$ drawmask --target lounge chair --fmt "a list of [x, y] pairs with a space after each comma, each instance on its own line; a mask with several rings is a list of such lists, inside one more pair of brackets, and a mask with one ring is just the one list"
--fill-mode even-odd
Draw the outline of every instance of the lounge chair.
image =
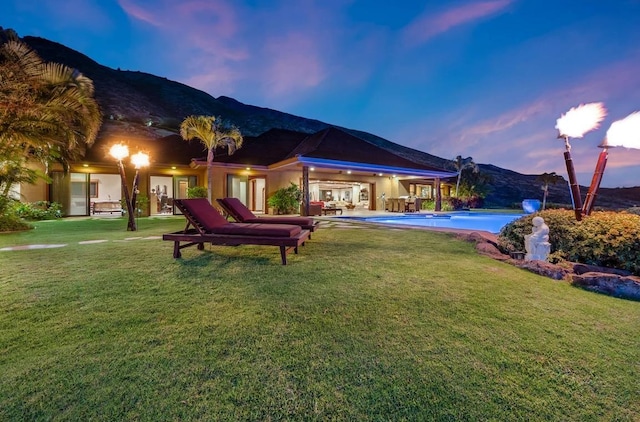
[[299, 248], [309, 237], [311, 231], [302, 229], [299, 225], [248, 223], [230, 223], [221, 215], [219, 211], [210, 204], [206, 198], [196, 198], [192, 199], [174, 199], [174, 204], [180, 209], [187, 220], [185, 230], [163, 235], [163, 240], [174, 241], [173, 258], [181, 258], [181, 249], [195, 245], [200, 250], [204, 250], [204, 244], [235, 246], [248, 244], [255, 245], [270, 245], [279, 247], [281, 256], [282, 264], [286, 265], [286, 255], [292, 248], [296, 254]]
[[284, 224], [297, 225], [304, 229], [314, 232], [318, 226], [319, 222], [315, 222], [313, 218], [307, 217], [259, 217], [252, 213], [239, 199], [231, 197], [218, 199], [216, 200], [224, 210], [233, 218], [238, 222], [243, 223], [257, 223], [280, 224]]

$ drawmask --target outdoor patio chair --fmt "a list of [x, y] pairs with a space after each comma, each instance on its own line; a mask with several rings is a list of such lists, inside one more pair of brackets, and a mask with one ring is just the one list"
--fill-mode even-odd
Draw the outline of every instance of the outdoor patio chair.
[[398, 198], [397, 201], [397, 212], [399, 212], [403, 213], [407, 211], [406, 203], [406, 199], [402, 198]]
[[311, 231], [302, 229], [299, 225], [248, 223], [230, 223], [210, 204], [206, 198], [195, 198], [191, 199], [177, 199], [173, 202], [188, 220], [184, 230], [163, 235], [163, 240], [174, 241], [173, 258], [181, 258], [181, 249], [197, 244], [197, 249], [204, 250], [204, 244], [233, 246], [244, 245], [266, 245], [279, 246], [282, 264], [286, 265], [287, 253], [293, 249], [294, 253], [298, 254], [298, 247], [303, 244], [309, 237]]
[[314, 221], [314, 219], [309, 217], [258, 217], [250, 210], [237, 198], [227, 197], [228, 198], [217, 199], [218, 204], [230, 215], [238, 222], [245, 223], [257, 223], [280, 224], [288, 224], [301, 226], [301, 228], [314, 232], [319, 225], [319, 222]]

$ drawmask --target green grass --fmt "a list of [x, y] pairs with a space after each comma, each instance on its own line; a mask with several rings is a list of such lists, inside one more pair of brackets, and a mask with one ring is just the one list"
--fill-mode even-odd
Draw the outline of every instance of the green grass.
[[[636, 420], [640, 419], [640, 304], [587, 292], [476, 254], [473, 245], [456, 240], [445, 233], [326, 223], [286, 266], [281, 266], [277, 248], [252, 246], [185, 249], [181, 260], [172, 259], [172, 243], [147, 238], [184, 227], [183, 218], [140, 219], [138, 233], [126, 232], [126, 220], [71, 220], [37, 223], [34, 231], [0, 235], [0, 247], [24, 244], [67, 243], [63, 248], [0, 252], [0, 420], [500, 420]], [[83, 240], [109, 240], [102, 243], [78, 245]]]

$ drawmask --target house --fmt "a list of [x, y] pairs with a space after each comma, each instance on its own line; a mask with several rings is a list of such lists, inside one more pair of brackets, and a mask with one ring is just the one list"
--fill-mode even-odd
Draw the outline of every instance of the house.
[[[213, 198], [231, 196], [239, 198], [253, 211], [268, 213], [267, 198], [277, 190], [293, 182], [302, 187], [309, 201], [323, 201], [340, 205], [347, 203], [361, 209], [384, 210], [386, 198], [413, 196], [435, 199], [449, 194], [451, 183], [440, 183], [456, 176], [455, 172], [426, 165], [399, 155], [337, 128], [330, 127], [311, 135], [282, 129], [272, 129], [256, 137], [246, 137], [243, 146], [232, 155], [228, 155], [226, 150], [216, 150], [213, 172]], [[64, 173], [61, 168], [52, 168], [50, 172], [51, 182], [20, 187], [21, 199], [30, 202], [44, 199], [61, 203], [66, 216], [78, 216], [119, 212], [123, 189], [117, 161], [109, 155], [109, 147], [120, 140], [100, 138], [88, 151], [82, 162], [73, 163], [69, 173]], [[199, 140], [185, 141], [177, 134], [158, 139], [130, 138], [126, 142], [132, 154], [138, 151], [146, 152], [151, 157], [149, 167], [139, 169], [138, 198], [149, 198], [148, 203], [142, 201], [141, 214], [174, 214], [173, 198], [187, 198], [187, 188], [194, 186], [206, 186], [206, 152]], [[136, 171], [125, 157], [123, 164], [127, 186], [130, 190]]]

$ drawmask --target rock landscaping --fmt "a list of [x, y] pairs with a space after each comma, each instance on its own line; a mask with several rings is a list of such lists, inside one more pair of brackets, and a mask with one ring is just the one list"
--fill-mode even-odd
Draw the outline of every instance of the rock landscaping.
[[640, 277], [634, 276], [627, 271], [578, 263], [566, 262], [560, 265], [542, 261], [526, 261], [522, 259], [515, 259], [508, 255], [504, 254], [498, 249], [496, 240], [494, 236], [486, 233], [472, 232], [458, 234], [458, 238], [475, 243], [476, 250], [481, 254], [516, 266], [546, 277], [556, 280], [569, 282], [573, 285], [591, 291], [615, 297], [640, 301]]

